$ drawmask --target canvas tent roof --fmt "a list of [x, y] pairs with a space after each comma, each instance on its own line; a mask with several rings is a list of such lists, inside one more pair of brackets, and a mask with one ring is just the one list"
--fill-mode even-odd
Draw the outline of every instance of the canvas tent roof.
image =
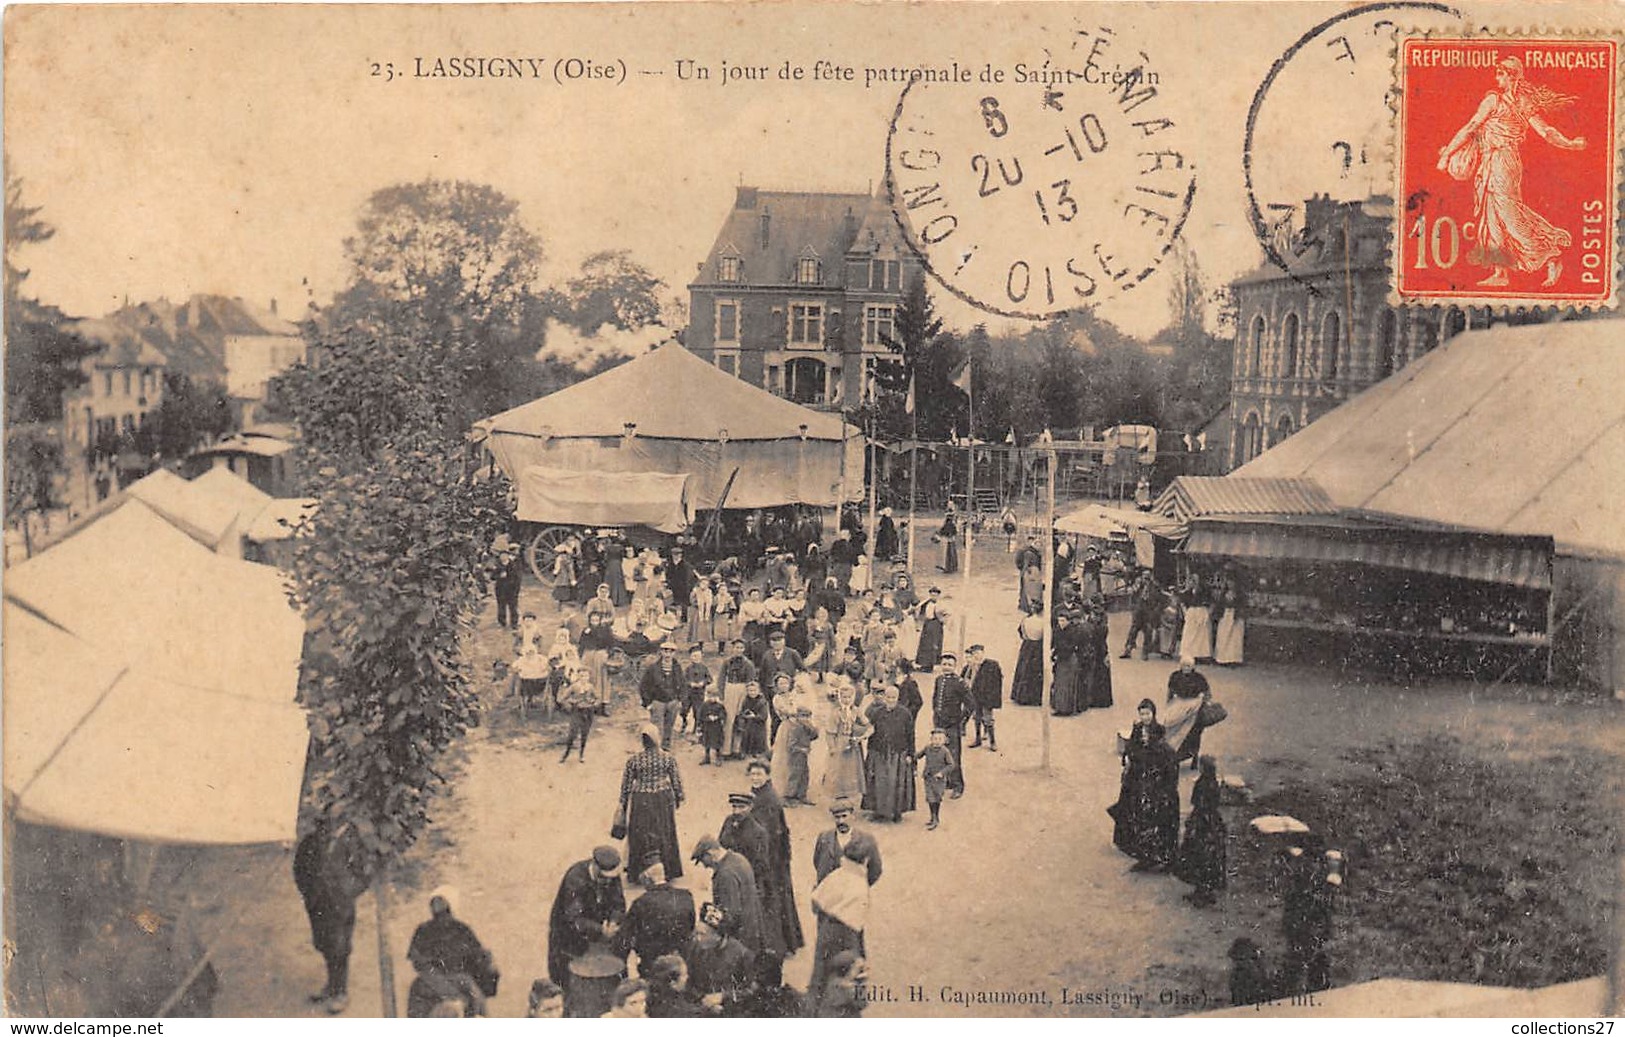
[[1057, 519], [1055, 528], [1061, 532], [1081, 534], [1104, 539], [1130, 535], [1139, 530], [1144, 530], [1153, 535], [1171, 539], [1183, 538], [1189, 531], [1185, 524], [1157, 513], [1113, 508], [1091, 502]]
[[288, 539], [293, 536], [293, 527], [306, 516], [317, 509], [317, 501], [312, 498], [270, 498], [256, 517], [244, 530], [245, 539], [258, 543]]
[[808, 440], [842, 441], [843, 421], [836, 415], [814, 411], [778, 397], [721, 371], [674, 341], [614, 369], [476, 423], [477, 432], [553, 438], [621, 437], [628, 421], [636, 422], [636, 438], [716, 441], [724, 428], [730, 442], [800, 438], [799, 426], [806, 424]]
[[160, 468], [130, 485], [126, 491], [127, 495], [141, 502], [205, 546], [214, 549], [218, 549], [232, 530], [240, 509], [239, 503], [227, 497], [198, 487], [170, 471]]
[[40, 555], [7, 570], [4, 596], [132, 666], [187, 685], [224, 689], [248, 698], [281, 703], [293, 700], [304, 630], [303, 621], [286, 600], [283, 578], [275, 569], [213, 554], [164, 520], [140, 501], [130, 501]]
[[1237, 470], [1241, 478], [1313, 478], [1339, 507], [1495, 532], [1551, 535], [1560, 553], [1625, 558], [1625, 505], [1616, 489], [1625, 465], [1625, 327], [1620, 320], [1588, 320], [1492, 329], [1460, 334]]
[[250, 483], [241, 476], [225, 467], [213, 467], [190, 481], [189, 485], [196, 491], [233, 505], [237, 511], [237, 526], [240, 531], [248, 528], [271, 501], [272, 497]]
[[5, 784], [24, 820], [127, 838], [198, 843], [284, 841], [293, 835], [307, 737], [303, 714], [294, 701], [304, 624], [288, 602], [276, 571], [214, 554], [133, 499], [63, 542], [7, 572], [4, 611]]

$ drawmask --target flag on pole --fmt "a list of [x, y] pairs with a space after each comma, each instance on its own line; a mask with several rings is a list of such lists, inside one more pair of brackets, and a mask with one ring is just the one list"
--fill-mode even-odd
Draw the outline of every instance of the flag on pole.
[[905, 413], [912, 415], [915, 411], [916, 400], [915, 399], [915, 377], [911, 371], [908, 390], [905, 402]]
[[1017, 444], [1016, 435], [1013, 426], [1012, 426], [1009, 431], [1005, 440], [1006, 443], [1013, 446]]
[[972, 366], [968, 360], [954, 379], [952, 384], [959, 388], [968, 394], [971, 392], [971, 372]]

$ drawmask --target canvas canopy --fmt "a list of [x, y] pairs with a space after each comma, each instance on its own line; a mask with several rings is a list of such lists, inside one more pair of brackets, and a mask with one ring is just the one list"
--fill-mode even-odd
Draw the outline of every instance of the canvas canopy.
[[1149, 534], [1167, 539], [1181, 539], [1188, 533], [1188, 527], [1183, 523], [1159, 514], [1106, 507], [1099, 504], [1089, 504], [1056, 519], [1056, 529], [1061, 532], [1084, 535], [1105, 539], [1126, 537], [1142, 530]]
[[289, 840], [293, 837], [307, 736], [302, 710], [294, 703], [304, 624], [289, 604], [275, 570], [211, 553], [137, 501], [132, 501], [7, 574], [4, 613], [5, 788], [21, 820], [147, 842], [223, 844]]
[[212, 492], [161, 468], [130, 485], [126, 492], [204, 546], [229, 555], [240, 555], [240, 528], [237, 523], [242, 504], [229, 495]]
[[266, 505], [244, 530], [245, 540], [260, 543], [289, 539], [293, 536], [294, 528], [302, 519], [317, 509], [317, 501], [312, 498], [270, 498]]
[[797, 504], [833, 506], [841, 495], [843, 455], [846, 473], [846, 500], [862, 499], [862, 438], [837, 415], [811, 410], [780, 398], [717, 369], [674, 341], [607, 372], [477, 423], [473, 435], [487, 444], [501, 467], [516, 483], [524, 470], [535, 464], [584, 472], [691, 474], [688, 503], [695, 509], [715, 507], [732, 475], [726, 507], [749, 508]]
[[529, 522], [594, 526], [642, 525], [665, 533], [678, 533], [689, 525], [687, 490], [690, 479], [686, 474], [671, 475], [654, 472], [582, 472], [534, 464], [522, 470], [518, 483], [518, 519]]

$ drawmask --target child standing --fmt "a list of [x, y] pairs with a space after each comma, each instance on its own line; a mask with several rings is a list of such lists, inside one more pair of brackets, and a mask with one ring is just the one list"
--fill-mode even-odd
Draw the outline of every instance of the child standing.
[[926, 801], [930, 812], [930, 818], [926, 826], [927, 830], [935, 830], [940, 824], [940, 807], [946, 791], [949, 777], [954, 765], [953, 757], [947, 746], [946, 733], [942, 728], [934, 728], [930, 735], [930, 743], [921, 756]]
[[696, 579], [689, 595], [688, 607], [689, 623], [689, 639], [694, 642], [703, 642], [715, 639], [714, 619], [715, 595], [712, 583], [705, 579]]
[[738, 610], [739, 602], [736, 586], [724, 581], [720, 577], [714, 576], [710, 579], [713, 586], [713, 617], [722, 623], [718, 644], [718, 652], [726, 651], [725, 642], [732, 642], [736, 634], [734, 618]]
[[706, 688], [703, 701], [696, 711], [696, 723], [705, 755], [701, 765], [711, 765], [713, 753], [717, 754], [717, 763], [721, 763], [724, 738], [724, 726], [727, 714], [720, 689], [713, 684]]
[[812, 720], [812, 710], [806, 705], [797, 707], [793, 716], [786, 721], [787, 729], [784, 733], [783, 743], [789, 755], [788, 776], [784, 799], [788, 802], [807, 804], [810, 784], [809, 758], [812, 744], [820, 735], [817, 727]]
[[690, 728], [690, 720], [692, 716], [694, 732], [699, 733], [699, 711], [713, 683], [712, 676], [703, 659], [703, 645], [696, 641], [689, 648], [689, 662], [685, 670], [686, 693], [680, 708], [682, 724], [681, 731], [686, 733]]
[[521, 716], [525, 716], [532, 705], [545, 698], [550, 667], [547, 658], [543, 656], [534, 641], [525, 641], [511, 669], [509, 693], [519, 697]]
[[766, 727], [769, 715], [769, 707], [758, 682], [754, 681], [747, 685], [745, 698], [735, 719], [735, 746], [738, 753], [748, 757], [767, 753]]
[[569, 717], [570, 726], [560, 763], [568, 761], [572, 747], [578, 748], [578, 760], [584, 763], [584, 750], [598, 706], [598, 693], [589, 670], [583, 666], [576, 666], [569, 671], [565, 685], [559, 696], [559, 704]]

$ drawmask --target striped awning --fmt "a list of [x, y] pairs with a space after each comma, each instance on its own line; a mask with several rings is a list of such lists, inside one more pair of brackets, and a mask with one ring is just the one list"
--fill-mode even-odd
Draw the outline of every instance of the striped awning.
[[1186, 554], [1280, 561], [1361, 564], [1541, 590], [1551, 589], [1553, 544], [1549, 538], [1387, 528], [1362, 525], [1300, 525], [1267, 523], [1214, 523], [1197, 520], [1184, 547]]

